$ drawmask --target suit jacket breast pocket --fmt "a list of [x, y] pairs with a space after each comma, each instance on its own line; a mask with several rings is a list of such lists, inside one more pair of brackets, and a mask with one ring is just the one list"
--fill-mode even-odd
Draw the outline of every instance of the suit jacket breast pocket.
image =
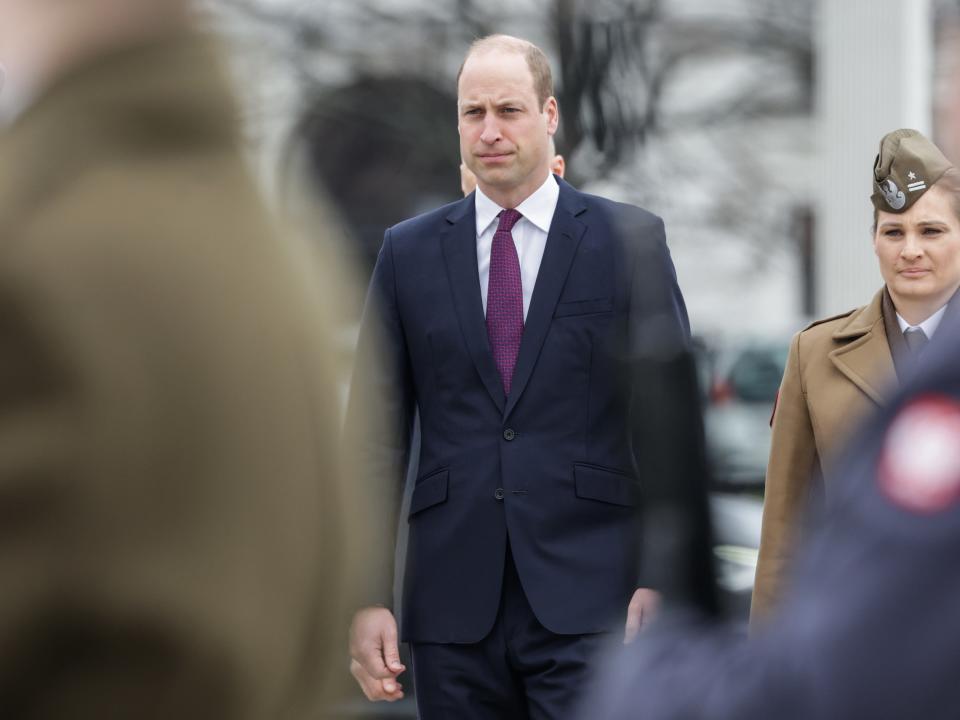
[[559, 302], [555, 308], [554, 318], [571, 317], [585, 315], [593, 315], [612, 312], [613, 304], [612, 298], [608, 297], [573, 301]]

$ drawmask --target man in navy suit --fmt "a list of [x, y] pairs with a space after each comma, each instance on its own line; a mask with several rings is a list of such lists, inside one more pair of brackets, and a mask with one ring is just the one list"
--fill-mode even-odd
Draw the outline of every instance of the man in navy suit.
[[[348, 423], [349, 440], [361, 440], [364, 474], [398, 497], [414, 414], [418, 409], [422, 433], [418, 474], [408, 514], [409, 535], [402, 605], [402, 640], [410, 642], [420, 718], [558, 719], [570, 716], [599, 647], [619, 628], [631, 637], [656, 603], [656, 593], [640, 586], [637, 466], [628, 420], [635, 389], [627, 382], [632, 360], [642, 353], [670, 352], [687, 345], [688, 321], [659, 218], [643, 210], [583, 194], [550, 173], [550, 143], [560, 120], [549, 65], [542, 51], [527, 41], [499, 34], [475, 42], [458, 77], [458, 120], [462, 157], [478, 179], [478, 190], [462, 200], [389, 228], [373, 275], [358, 350], [361, 361], [351, 390], [355, 401], [380, 403], [385, 423], [375, 428]], [[370, 700], [402, 698], [396, 624], [386, 589], [356, 614], [351, 631], [352, 672]]]

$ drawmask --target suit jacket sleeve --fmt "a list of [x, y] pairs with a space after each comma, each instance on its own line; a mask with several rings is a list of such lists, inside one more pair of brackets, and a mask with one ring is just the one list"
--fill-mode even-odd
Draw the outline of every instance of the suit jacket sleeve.
[[629, 351], [632, 356], [665, 355], [687, 346], [690, 333], [690, 325], [684, 299], [678, 284], [676, 273], [666, 242], [664, 224], [660, 218], [654, 217], [652, 222], [643, 227], [644, 235], [637, 247], [631, 282], [631, 317]]
[[797, 540], [798, 528], [809, 492], [811, 478], [816, 469], [818, 461], [815, 441], [802, 374], [801, 341], [802, 334], [798, 333], [792, 341], [773, 417], [771, 447], [765, 484], [765, 492], [760, 549], [751, 607], [751, 625], [755, 625], [768, 615], [782, 592], [783, 579]]
[[[697, 384], [689, 342], [689, 320], [666, 243], [663, 222], [655, 217], [643, 227], [646, 232], [633, 259], [626, 379], [630, 400], [629, 416], [631, 453], [643, 495], [644, 529], [637, 586], [652, 586], [670, 595], [697, 602], [710, 591], [709, 558], [704, 558], [705, 499], [706, 465]], [[663, 517], [677, 518], [668, 528], [662, 521]]]
[[391, 607], [394, 567], [394, 555], [405, 471], [408, 460], [415, 405], [411, 369], [398, 301], [392, 232], [388, 229], [372, 275], [362, 319], [346, 425], [347, 443], [361, 480], [375, 497], [382, 498], [388, 517], [386, 527], [371, 527], [372, 541], [384, 547], [379, 565], [371, 570], [366, 591], [367, 604]]

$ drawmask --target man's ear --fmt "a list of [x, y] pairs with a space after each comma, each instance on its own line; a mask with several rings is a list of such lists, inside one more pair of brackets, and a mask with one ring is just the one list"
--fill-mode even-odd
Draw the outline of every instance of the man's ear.
[[552, 136], [556, 132], [559, 122], [559, 113], [558, 104], [556, 98], [552, 96], [547, 99], [542, 110], [547, 116], [547, 125], [548, 131]]

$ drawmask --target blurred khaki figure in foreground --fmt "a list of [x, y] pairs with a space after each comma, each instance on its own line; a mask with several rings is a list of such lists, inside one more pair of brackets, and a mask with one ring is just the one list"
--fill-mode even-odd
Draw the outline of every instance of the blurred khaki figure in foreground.
[[324, 301], [307, 257], [277, 235], [241, 159], [239, 128], [214, 47], [187, 29], [186, 0], [0, 0], [0, 61], [8, 71], [0, 145], [0, 595], [0, 718], [133, 719], [313, 718], [328, 648], [341, 646], [346, 565], [355, 557], [343, 538], [347, 499], [338, 484], [338, 409], [324, 319], [317, 314]]

